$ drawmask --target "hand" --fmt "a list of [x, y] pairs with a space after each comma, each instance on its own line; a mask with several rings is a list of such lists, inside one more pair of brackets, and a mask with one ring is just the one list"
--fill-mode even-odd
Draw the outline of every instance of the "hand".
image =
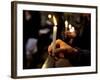
[[[69, 45], [63, 41], [59, 39], [57, 40], [56, 41], [56, 48], [54, 52], [55, 55], [59, 57], [64, 57], [64, 54], [69, 55], [77, 51], [78, 50], [74, 48]], [[48, 48], [48, 51], [49, 55], [52, 55], [52, 42], [51, 44]]]
[[67, 31], [66, 33], [65, 31], [65, 36], [67, 36], [72, 39], [76, 37], [77, 35], [75, 31], [73, 32]]

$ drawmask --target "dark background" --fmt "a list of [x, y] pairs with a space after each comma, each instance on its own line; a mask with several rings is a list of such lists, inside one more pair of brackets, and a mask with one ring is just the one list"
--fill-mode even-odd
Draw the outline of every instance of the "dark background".
[[[52, 42], [52, 34], [53, 24], [54, 26], [52, 19], [50, 19], [48, 18], [48, 14], [55, 15], [55, 16], [57, 20], [58, 25], [57, 26], [57, 38], [59, 38], [63, 40], [65, 40], [63, 33], [65, 26], [64, 22], [66, 19], [69, 23], [70, 24], [74, 26], [78, 33], [78, 35], [75, 39], [72, 46], [76, 46], [82, 49], [85, 49], [90, 51], [91, 43], [91, 21], [90, 23], [91, 19], [91, 14], [87, 13], [69, 13], [55, 12], [39, 11], [32, 11], [24, 10], [23, 13], [23, 69], [40, 68], [41, 68], [42, 65], [47, 57], [48, 53], [47, 52], [48, 45]], [[30, 66], [27, 66], [27, 62], [26, 55], [25, 46], [27, 42], [27, 40], [30, 38], [36, 38], [38, 41], [37, 48], [38, 46], [38, 51], [34, 54], [31, 56], [33, 57], [31, 62]], [[47, 29], [49, 30], [46, 34], [42, 34], [38, 32], [41, 30], [44, 30], [42, 29]], [[31, 16], [29, 20], [28, 20], [25, 18], [29, 15]]]

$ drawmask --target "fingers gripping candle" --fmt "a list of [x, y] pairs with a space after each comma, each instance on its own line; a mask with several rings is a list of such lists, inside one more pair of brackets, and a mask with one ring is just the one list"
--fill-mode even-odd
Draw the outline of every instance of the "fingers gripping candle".
[[54, 56], [55, 46], [56, 48], [56, 42], [57, 30], [57, 22], [55, 16], [53, 16], [54, 27], [53, 28], [53, 45], [52, 52], [52, 56]]

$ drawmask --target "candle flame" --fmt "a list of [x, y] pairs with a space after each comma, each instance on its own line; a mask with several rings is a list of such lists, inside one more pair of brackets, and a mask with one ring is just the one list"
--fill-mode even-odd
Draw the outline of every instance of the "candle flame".
[[68, 21], [66, 19], [65, 24], [66, 29], [68, 26]]
[[53, 16], [53, 20], [55, 27], [57, 24], [57, 22], [55, 16]]
[[69, 31], [72, 27], [71, 24], [69, 24]]
[[73, 26], [70, 30], [70, 32], [74, 32], [75, 30], [75, 28]]
[[49, 20], [52, 16], [51, 14], [48, 14], [48, 15]]

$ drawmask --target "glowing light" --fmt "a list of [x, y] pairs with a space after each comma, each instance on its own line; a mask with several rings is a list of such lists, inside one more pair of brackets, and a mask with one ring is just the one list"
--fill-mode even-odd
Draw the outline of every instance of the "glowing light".
[[69, 24], [69, 31], [72, 27], [71, 24]]
[[66, 19], [65, 24], [66, 29], [68, 26], [68, 21]]
[[53, 16], [53, 20], [55, 27], [57, 25], [57, 21], [55, 17], [56, 16]]
[[71, 27], [70, 32], [74, 32], [75, 30], [75, 28], [73, 27]]
[[68, 21], [66, 19], [65, 24], [65, 32], [67, 32], [68, 25]]
[[49, 20], [52, 16], [51, 14], [48, 14], [48, 15]]

